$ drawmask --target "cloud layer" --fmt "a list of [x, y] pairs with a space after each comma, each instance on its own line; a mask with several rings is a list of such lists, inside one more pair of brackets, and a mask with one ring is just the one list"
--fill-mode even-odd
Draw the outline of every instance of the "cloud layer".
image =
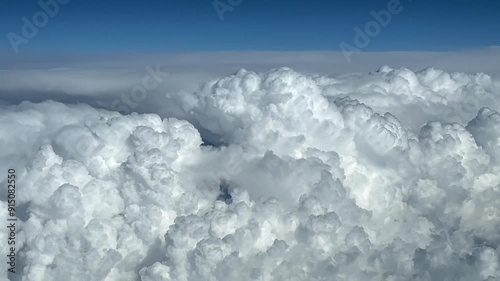
[[[70, 105], [51, 101], [1, 106], [1, 169], [13, 164], [18, 169], [18, 216], [22, 223], [18, 234], [20, 269], [17, 275], [1, 276], [13, 280], [323, 280], [500, 280], [500, 131], [499, 96], [494, 80], [486, 74], [449, 73], [432, 68], [417, 72], [384, 66], [376, 72], [334, 78], [316, 75], [305, 75], [288, 68], [273, 69], [262, 74], [241, 69], [236, 74], [208, 83], [190, 95], [169, 95], [164, 103], [178, 105], [177, 117], [185, 119], [163, 118], [155, 114], [122, 114], [85, 105]], [[6, 204], [2, 196], [0, 219], [6, 220]]]

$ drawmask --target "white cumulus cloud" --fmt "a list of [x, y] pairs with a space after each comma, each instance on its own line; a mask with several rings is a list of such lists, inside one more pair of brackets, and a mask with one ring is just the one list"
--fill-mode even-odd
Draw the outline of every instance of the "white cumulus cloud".
[[[81, 104], [67, 104], [51, 101], [5, 105], [0, 108], [0, 168], [15, 167], [19, 178], [17, 196], [19, 227], [17, 235], [18, 273], [2, 273], [1, 279], [38, 281], [55, 280], [173, 280], [180, 281], [203, 280], [457, 280], [468, 281], [500, 279], [500, 97], [493, 78], [486, 74], [450, 73], [432, 68], [420, 71], [384, 66], [375, 72], [331, 77], [303, 74], [288, 68], [277, 68], [261, 73], [242, 69], [233, 75], [210, 82], [188, 95], [171, 94], [163, 102], [180, 105], [175, 118], [163, 118], [156, 114], [122, 114]], [[6, 222], [6, 197], [1, 195], [0, 218]], [[4, 261], [8, 248], [2, 247], [1, 254]]]

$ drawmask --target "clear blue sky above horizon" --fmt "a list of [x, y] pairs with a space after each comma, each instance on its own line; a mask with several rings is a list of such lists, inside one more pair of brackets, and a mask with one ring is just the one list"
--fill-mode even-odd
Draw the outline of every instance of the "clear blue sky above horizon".
[[[27, 52], [171, 52], [245, 50], [281, 50], [285, 51], [308, 50], [338, 50], [341, 42], [353, 44], [355, 26], [362, 28], [373, 19], [369, 12], [386, 9], [388, 1], [322, 1], [316, 0], [300, 1], [242, 0], [241, 4], [224, 13], [225, 20], [221, 21], [213, 5], [213, 0], [153, 0], [137, 1], [87, 0], [72, 0], [67, 4], [60, 6], [60, 11], [26, 44], [19, 45], [19, 50]], [[363, 51], [395, 51], [400, 50], [441, 51], [488, 47], [500, 44], [500, 0], [458, 0], [450, 1], [414, 0], [399, 0], [404, 11], [393, 16], [389, 25], [382, 28], [380, 34], [372, 39], [370, 43]], [[22, 16], [31, 19], [41, 8], [36, 1], [15, 1], [9, 0], [0, 2], [0, 15], [2, 19], [0, 52], [13, 52], [7, 34], [11, 32], [22, 35]], [[231, 0], [219, 0], [225, 4]]]

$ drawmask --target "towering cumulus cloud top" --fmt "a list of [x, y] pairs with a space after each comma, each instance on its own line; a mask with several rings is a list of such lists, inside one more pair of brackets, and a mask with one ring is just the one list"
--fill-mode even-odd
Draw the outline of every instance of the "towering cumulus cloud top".
[[[261, 74], [241, 69], [234, 75], [207, 84], [189, 96], [170, 96], [169, 101], [180, 105], [186, 120], [160, 117], [154, 114], [121, 114], [83, 105], [68, 105], [49, 101], [37, 104], [26, 103], [0, 109], [1, 162], [14, 164], [18, 171], [18, 273], [7, 276], [4, 270], [0, 279], [40, 281], [93, 280], [191, 281], [198, 280], [330, 280], [363, 281], [500, 280], [500, 97], [493, 80], [486, 74], [448, 73], [431, 68], [416, 73], [404, 68], [394, 69], [384, 66], [376, 72], [335, 77], [307, 76], [284, 67]], [[6, 221], [6, 201], [1, 197], [0, 220]], [[7, 249], [2, 247], [2, 260], [6, 257]]]

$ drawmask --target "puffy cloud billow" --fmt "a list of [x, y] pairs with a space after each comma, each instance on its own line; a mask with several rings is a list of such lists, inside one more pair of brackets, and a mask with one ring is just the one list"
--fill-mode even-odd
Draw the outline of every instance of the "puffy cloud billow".
[[[162, 118], [155, 114], [122, 114], [84, 105], [70, 105], [51, 101], [2, 106], [0, 110], [1, 148], [0, 155], [3, 171], [9, 165], [16, 166], [18, 177], [18, 273], [7, 275], [4, 270], [1, 279], [38, 281], [55, 280], [164, 280], [325, 280], [456, 281], [500, 280], [500, 94], [488, 74], [448, 73], [434, 68], [416, 72], [384, 66], [373, 73], [332, 77], [303, 75], [287, 68], [274, 69], [264, 73], [241, 70], [234, 75], [208, 83], [189, 96], [169, 96], [167, 101], [179, 104], [186, 119]], [[2, 195], [0, 219], [6, 221], [7, 199]], [[2, 260], [6, 258], [7, 248], [2, 246]]]

